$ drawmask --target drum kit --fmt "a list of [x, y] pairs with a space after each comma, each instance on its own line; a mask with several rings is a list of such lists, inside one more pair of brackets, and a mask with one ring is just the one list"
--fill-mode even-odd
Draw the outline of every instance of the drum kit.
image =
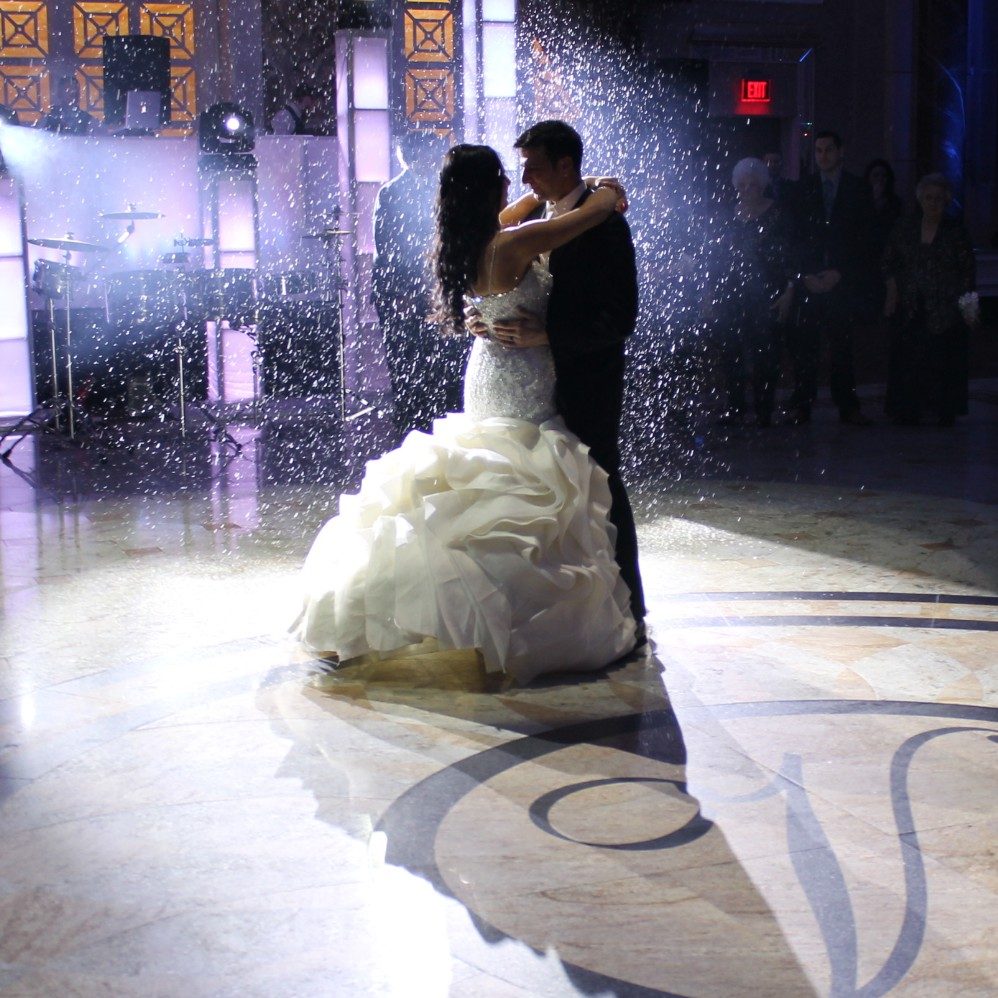
[[[100, 220], [129, 223], [115, 244], [107, 245], [66, 236], [28, 238], [29, 244], [59, 251], [62, 261], [38, 259], [33, 268], [32, 289], [46, 302], [48, 350], [51, 358], [51, 375], [51, 396], [0, 437], [0, 445], [9, 437], [22, 438], [33, 430], [52, 431], [76, 443], [81, 429], [81, 396], [74, 382], [74, 309], [78, 317], [82, 299], [101, 301], [111, 341], [124, 331], [142, 330], [141, 337], [159, 337], [172, 341], [172, 352], [176, 357], [175, 380], [176, 399], [170, 408], [178, 413], [181, 437], [188, 437], [187, 409], [194, 405], [212, 430], [214, 439], [239, 451], [240, 447], [216, 416], [190, 399], [186, 360], [192, 331], [210, 322], [242, 329], [256, 342], [256, 322], [261, 304], [319, 301], [333, 306], [338, 320], [339, 402], [341, 417], [346, 411], [343, 384], [345, 341], [343, 335], [339, 240], [350, 231], [331, 226], [301, 236], [322, 242], [325, 263], [321, 270], [268, 275], [248, 269], [210, 269], [203, 266], [203, 248], [216, 245], [214, 239], [180, 237], [173, 240], [173, 250], [158, 257], [160, 269], [111, 273], [101, 278], [90, 277], [85, 269], [71, 264], [72, 253], [98, 256], [114, 252], [135, 230], [137, 222], [164, 217], [160, 212], [142, 210], [130, 203], [127, 210], [100, 213]], [[253, 349], [254, 399], [257, 403], [258, 365], [261, 351]], [[6, 460], [17, 442], [0, 455]], [[121, 381], [109, 360], [108, 370]]]

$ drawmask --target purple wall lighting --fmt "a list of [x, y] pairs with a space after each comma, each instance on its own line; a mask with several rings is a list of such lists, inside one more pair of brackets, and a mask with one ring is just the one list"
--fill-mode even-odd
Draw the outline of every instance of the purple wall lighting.
[[0, 416], [22, 415], [32, 408], [32, 395], [28, 339], [27, 283], [22, 200], [18, 184], [10, 175], [0, 174]]

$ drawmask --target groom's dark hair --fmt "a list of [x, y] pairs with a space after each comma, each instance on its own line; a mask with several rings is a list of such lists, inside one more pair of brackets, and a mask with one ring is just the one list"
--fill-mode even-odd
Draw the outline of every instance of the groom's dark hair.
[[561, 159], [567, 156], [571, 158], [576, 170], [580, 171], [583, 154], [583, 141], [578, 132], [565, 122], [560, 120], [545, 120], [532, 125], [521, 134], [514, 143], [515, 149], [543, 149], [546, 157], [553, 166]]

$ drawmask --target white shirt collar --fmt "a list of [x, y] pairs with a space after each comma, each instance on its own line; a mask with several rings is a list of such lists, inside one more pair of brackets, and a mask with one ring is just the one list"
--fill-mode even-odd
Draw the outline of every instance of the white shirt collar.
[[548, 204], [545, 214], [546, 217], [557, 217], [575, 208], [576, 205], [585, 192], [586, 188], [584, 180], [570, 192], [562, 198], [555, 202]]

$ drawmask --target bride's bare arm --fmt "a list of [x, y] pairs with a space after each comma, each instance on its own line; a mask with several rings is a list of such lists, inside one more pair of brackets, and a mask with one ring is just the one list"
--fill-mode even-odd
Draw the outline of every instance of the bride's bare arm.
[[524, 267], [538, 255], [560, 247], [606, 219], [616, 210], [621, 200], [618, 190], [608, 187], [601, 187], [592, 193], [582, 205], [557, 217], [526, 222], [503, 233], [505, 245], [499, 248], [523, 261]]
[[499, 220], [502, 227], [518, 225], [526, 220], [543, 204], [532, 192], [528, 192], [515, 201], [507, 205], [499, 214]]

